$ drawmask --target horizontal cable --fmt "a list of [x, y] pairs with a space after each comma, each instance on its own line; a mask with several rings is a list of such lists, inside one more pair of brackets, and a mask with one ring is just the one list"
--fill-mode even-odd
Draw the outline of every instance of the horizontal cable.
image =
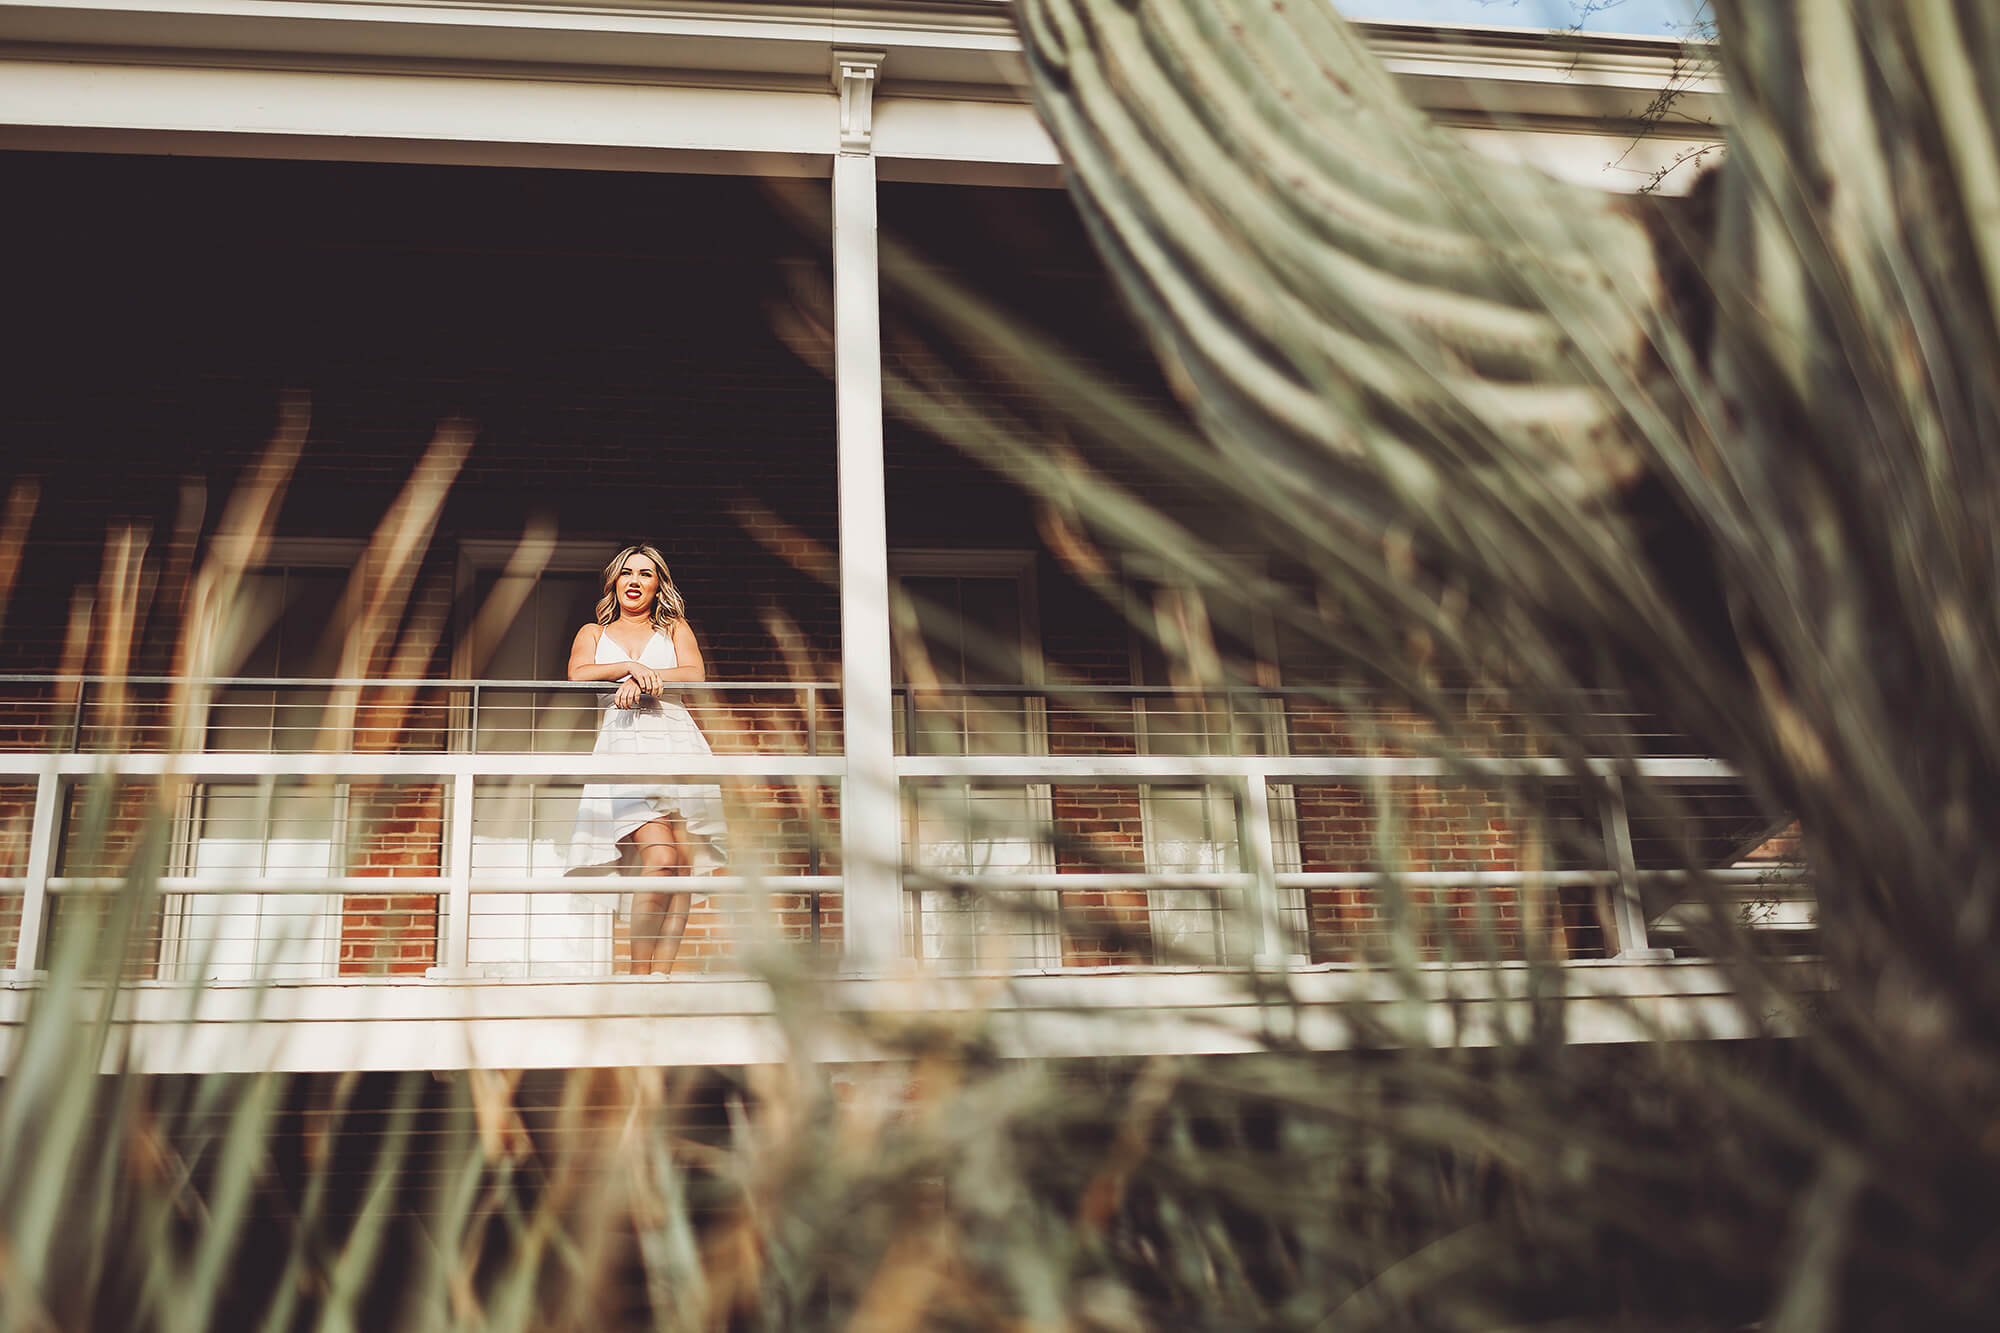
[[[1270, 781], [1488, 776], [1493, 778], [1569, 776], [1575, 769], [1569, 761], [1555, 758], [1466, 757], [1453, 760], [1432, 757], [1360, 756], [998, 755], [899, 756], [896, 765], [899, 777], [1150, 781], [1210, 778], [1263, 779]], [[1631, 765], [1641, 777], [1665, 781], [1729, 779], [1735, 771], [1720, 759], [1661, 757], [1636, 759]], [[1606, 775], [1627, 771], [1615, 760], [1590, 760], [1591, 771]]]
[[[983, 893], [1045, 890], [1162, 889], [1243, 889], [1255, 885], [1256, 875], [1246, 872], [1137, 872], [950, 874], [909, 871], [904, 874], [906, 889], [972, 887]], [[1586, 886], [1617, 883], [1620, 874], [1614, 869], [1569, 869], [1535, 872], [1498, 870], [1278, 872], [1273, 879], [1279, 889], [1367, 888], [1389, 882], [1407, 888], [1510, 887], [1531, 883], [1555, 886]], [[1805, 881], [1807, 871], [1800, 865], [1768, 869], [1723, 868], [1701, 872], [1701, 878], [1715, 883], [1755, 885]], [[1694, 882], [1696, 875], [1683, 870], [1640, 870], [1636, 878], [1643, 883], [1677, 884]]]
[[[109, 752], [76, 754], [0, 752], [0, 778], [26, 779], [52, 773], [62, 777], [322, 777], [567, 778], [597, 782], [650, 783], [712, 777], [840, 777], [846, 769], [842, 755], [691, 755], [404, 753]], [[918, 779], [1009, 779], [1025, 781], [1151, 781], [1215, 779], [1286, 781], [1484, 776], [1496, 779], [1568, 776], [1573, 764], [1557, 758], [1464, 758], [1365, 756], [997, 755], [903, 756], [895, 759], [898, 777]], [[1719, 759], [1661, 757], [1632, 760], [1637, 775], [1661, 782], [1731, 779], [1735, 769]], [[1608, 775], [1626, 771], [1616, 760], [1589, 760], [1590, 771]]]
[[[755, 889], [777, 892], [814, 892], [840, 889], [842, 880], [836, 875], [704, 876], [589, 875], [562, 876], [482, 875], [475, 871], [471, 880], [473, 894], [609, 895], [630, 892], [743, 894]], [[149, 882], [158, 893], [180, 895], [333, 895], [378, 897], [437, 896], [449, 893], [453, 875], [335, 876], [319, 877], [239, 875], [223, 873], [194, 876], [160, 876]], [[55, 894], [102, 894], [123, 891], [130, 881], [116, 876], [51, 876], [46, 885]], [[0, 891], [22, 881], [0, 879]]]
[[564, 754], [480, 754], [464, 752], [393, 753], [105, 752], [80, 754], [0, 753], [0, 778], [37, 777], [48, 772], [63, 777], [176, 777], [192, 779], [259, 777], [571, 778], [588, 781], [655, 784], [683, 779], [726, 777], [837, 777], [845, 770], [842, 757], [775, 754], [712, 755]]
[[[543, 691], [612, 692], [617, 682], [605, 681], [335, 677], [223, 677], [191, 678], [159, 675], [116, 676], [64, 674], [0, 673], [0, 698], [8, 686], [20, 684], [116, 685], [129, 686], [180, 686], [193, 684], [212, 689], [249, 688], [333, 688], [407, 691]], [[832, 681], [733, 681], [669, 682], [667, 692], [838, 692], [838, 685]]]

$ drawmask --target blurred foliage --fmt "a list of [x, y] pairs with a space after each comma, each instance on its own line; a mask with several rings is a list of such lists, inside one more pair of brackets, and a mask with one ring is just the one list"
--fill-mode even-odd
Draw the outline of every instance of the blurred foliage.
[[[1341, 667], [1327, 696], [1424, 719], [1407, 741], [1534, 800], [1539, 781], [1488, 754], [1459, 700], [1471, 682], [1540, 719], [1569, 782], [1672, 815], [1676, 797], [1640, 779], [1634, 738], [1604, 733], [1582, 692], [1620, 691], [1737, 766], [1768, 811], [1798, 814], [1822, 903], [1823, 982], [1804, 1003], [1750, 937], [1717, 926], [1706, 941], [1763, 1039], [1590, 1048], [1566, 1043], [1557, 963], [1530, 958], [1532, 983], [1487, 1050], [1410, 1048], [1359, 1012], [1354, 1051], [1315, 1054], [1286, 1039], [1287, 976], [1248, 977], [1275, 1017], [1263, 1055], [1123, 1062], [998, 1059], [990, 1032], [921, 1015], [844, 1015], [827, 980], [770, 965], [778, 1011], [804, 1053], [824, 1024], [850, 1022], [883, 1059], [738, 1070], [163, 1078], [135, 1072], [98, 975], [145, 925], [162, 856], [143, 854], [98, 931], [61, 934], [0, 1092], [0, 1319], [7, 1328], [1732, 1329], [1990, 1328], [2000, 1310], [1994, 953], [2000, 856], [1989, 815], [2000, 759], [1995, 562], [2000, 284], [2000, 26], [1981, 4], [1716, 6], [1731, 107], [1728, 160], [1680, 213], [1652, 212], [1477, 158], [1402, 102], [1391, 79], [1330, 10], [1248, 0], [1027, 0], [1021, 12], [1038, 102], [1064, 153], [1079, 206], [1194, 424], [1119, 392], [918, 262], [892, 262], [888, 279], [935, 338], [903, 337], [889, 366], [889, 402], [1038, 494], [1083, 572], [1095, 551], [1149, 551], [1223, 618], [1254, 607], [1313, 641]], [[267, 532], [303, 423], [292, 419], [236, 502], [191, 593], [190, 678], [214, 668], [203, 637]], [[451, 429], [383, 532], [354, 596], [383, 617], [467, 442]], [[1125, 458], [1202, 496], [1198, 522], [1148, 505], [1112, 472]], [[996, 406], [955, 369], [961, 351], [1016, 364], [1031, 398]], [[1242, 576], [1241, 553], [1265, 553], [1310, 576], [1312, 590]]]

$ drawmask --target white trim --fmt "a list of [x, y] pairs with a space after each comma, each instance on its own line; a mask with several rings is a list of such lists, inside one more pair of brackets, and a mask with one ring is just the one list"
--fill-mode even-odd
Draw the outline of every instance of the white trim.
[[997, 102], [974, 99], [929, 99], [887, 95], [876, 98], [873, 152], [883, 163], [885, 179], [954, 183], [951, 173], [974, 173], [977, 177], [963, 183], [1012, 183], [1058, 187], [1062, 184], [1060, 154], [1031, 106], [1023, 102]]
[[839, 101], [839, 152], [867, 154], [873, 150], [874, 102], [885, 52], [877, 50], [836, 49], [833, 53], [832, 82]]
[[[358, 894], [382, 896], [385, 882], [416, 896], [444, 891], [448, 875], [378, 876], [338, 876], [309, 880], [236, 876], [223, 881], [177, 874], [156, 879], [158, 891], [194, 894], [252, 892], [263, 895]], [[988, 875], [981, 880], [998, 889], [1014, 891], [1061, 888], [1130, 890], [1151, 887], [1208, 887], [1248, 885], [1253, 873], [1051, 872]], [[1810, 870], [1796, 863], [1775, 867], [1725, 867], [1701, 871], [1698, 878], [1745, 894], [1770, 889], [1790, 900], [1810, 901]], [[1395, 882], [1411, 888], [1510, 887], [1532, 876], [1523, 870], [1394, 871]], [[839, 875], [704, 876], [703, 887], [716, 893], [837, 890]], [[473, 886], [480, 893], [564, 895], [578, 892], [578, 879], [506, 872], [476, 872]], [[1326, 872], [1277, 872], [1275, 882], [1285, 888], [1368, 888], [1383, 882], [1381, 870]], [[130, 886], [126, 878], [114, 876], [49, 876], [44, 885], [48, 895], [117, 894]], [[1617, 869], [1574, 869], [1542, 872], [1534, 877], [1549, 886], [1605, 886], [1619, 881]], [[1635, 880], [1642, 885], [1685, 886], [1698, 877], [1688, 871], [1638, 870]], [[27, 885], [27, 877], [0, 877], [0, 892], [19, 893]]]
[[[1028, 104], [1023, 63], [1006, 5], [996, 2], [819, 7], [722, 0], [653, 4], [378, 3], [374, 0], [16, 0], [0, 5], [0, 147], [823, 177], [842, 146], [841, 99], [827, 85], [827, 60], [836, 48], [883, 52], [890, 78], [874, 82], [869, 146], [886, 179], [1045, 187], [1060, 183], [1055, 151]], [[1615, 188], [1634, 186], [1675, 154], [1717, 139], [1724, 98], [1712, 73], [1684, 81], [1673, 125], [1654, 127], [1628, 157], [1643, 112], [1691, 49], [1670, 41], [1595, 36], [1551, 44], [1547, 32], [1373, 22], [1358, 25], [1417, 105], [1501, 157], [1532, 161], [1568, 179]]]
[[382, 0], [15, 0], [0, 12], [0, 40], [146, 55], [154, 59], [192, 61], [230, 56], [287, 62], [305, 59], [369, 70], [424, 60], [478, 69], [593, 71], [634, 80], [689, 70], [769, 81], [788, 76], [824, 83], [827, 51], [836, 45], [890, 51], [908, 78], [950, 84], [1007, 85], [1020, 75], [1019, 47], [1004, 3], [868, 6], [761, 3], [757, 0], [673, 0], [669, 3], [534, 3], [465, 3]]
[[[380, 70], [429, 60], [472, 71], [560, 72], [560, 77], [641, 79], [693, 73], [749, 79], [825, 79], [826, 51], [835, 46], [884, 50], [895, 61], [898, 87], [1025, 100], [1019, 90], [1024, 72], [1009, 6], [1001, 0], [830, 6], [735, 0], [473, 3], [378, 0], [14, 0], [0, 10], [0, 41], [28, 43], [60, 60], [88, 53], [154, 63], [243, 61]], [[1623, 35], [1577, 35], [1555, 42], [1547, 29], [1369, 20], [1356, 25], [1374, 51], [1417, 92], [1419, 105], [1447, 106], [1450, 92], [1468, 87], [1551, 91], [1567, 101], [1592, 96], [1608, 107], [1651, 96], [1688, 56], [1705, 50], [1672, 40]], [[1692, 82], [1689, 96], [1709, 102], [1719, 98], [1719, 82], [1711, 73]], [[1517, 94], [1509, 112], [1548, 106]], [[1490, 97], [1473, 107], [1492, 110]]]
[[[955, 1028], [977, 1023], [1001, 1056], [1105, 1056], [1268, 1052], [1272, 1023], [1284, 1023], [1287, 1040], [1316, 1051], [1380, 1045], [1474, 1047], [1498, 1044], [1523, 1027], [1528, 1005], [1546, 1005], [1551, 979], [1564, 997], [1563, 1034], [1572, 1043], [1731, 1039], [1797, 1031], [1803, 1009], [1826, 984], [1821, 967], [1810, 961], [1772, 963], [1780, 985], [1754, 1015], [1742, 1004], [1727, 967], [1677, 961], [1638, 963], [1574, 962], [1556, 970], [1522, 965], [1419, 965], [1394, 978], [1358, 968], [1323, 966], [1288, 971], [1283, 1002], [1270, 1003], [1242, 972], [1095, 969], [1009, 976], [856, 978], [834, 981], [808, 1006], [780, 1005], [767, 984], [747, 978], [449, 983], [363, 978], [328, 983], [217, 985], [142, 983], [77, 993], [80, 1014], [112, 1003], [113, 1039], [103, 1044], [107, 1065], [142, 1073], [628, 1067], [894, 1059], [897, 1053], [869, 1043], [855, 1015], [924, 1016]], [[37, 1001], [35, 985], [0, 985], [0, 1060], [16, 1055]]]
[[[222, 135], [248, 146], [304, 136], [334, 147], [331, 158], [376, 157], [375, 145], [446, 144], [497, 161], [539, 165], [576, 150], [653, 154], [721, 154], [752, 174], [825, 174], [813, 161], [831, 154], [838, 143], [837, 104], [827, 93], [601, 84], [485, 77], [471, 72], [451, 76], [256, 69], [193, 69], [145, 64], [62, 63], [0, 59], [0, 125], [14, 129], [0, 143], [34, 145], [62, 135], [95, 136], [97, 144], [198, 143], [204, 135]], [[683, 169], [682, 160], [663, 158], [657, 169]]]

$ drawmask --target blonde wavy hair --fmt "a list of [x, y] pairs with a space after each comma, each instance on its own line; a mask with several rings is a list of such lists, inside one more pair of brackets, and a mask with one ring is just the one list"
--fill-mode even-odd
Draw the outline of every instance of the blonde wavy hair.
[[674, 582], [667, 564], [658, 549], [649, 544], [637, 544], [621, 549], [606, 566], [602, 578], [602, 595], [596, 606], [595, 617], [598, 624], [608, 627], [619, 615], [615, 587], [616, 579], [626, 562], [636, 556], [649, 560], [660, 574], [660, 584], [652, 611], [651, 620], [655, 629], [666, 634], [677, 621], [685, 621], [685, 602]]

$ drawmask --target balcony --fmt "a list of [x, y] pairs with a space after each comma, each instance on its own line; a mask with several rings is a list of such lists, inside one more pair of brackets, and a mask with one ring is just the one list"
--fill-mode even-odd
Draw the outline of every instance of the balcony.
[[[1534, 720], [1493, 709], [1483, 757], [1453, 761], [1423, 752], [1422, 728], [1303, 689], [1185, 690], [1123, 686], [901, 687], [892, 728], [901, 808], [899, 939], [862, 940], [846, 909], [839, 791], [848, 777], [838, 688], [823, 682], [707, 684], [684, 696], [717, 753], [661, 773], [656, 760], [592, 755], [598, 686], [509, 682], [15, 676], [0, 685], [0, 945], [10, 953], [0, 1032], [12, 1035], [50, 973], [86, 975], [127, 1036], [118, 1058], [144, 1069], [368, 1069], [746, 1062], [780, 1058], [801, 1020], [774, 999], [773, 977], [814, 977], [829, 1010], [932, 1023], [990, 1022], [1003, 1049], [1084, 1054], [1255, 1050], [1274, 1038], [1331, 1048], [1386, 1041], [1492, 1042], [1557, 977], [1572, 1041], [1626, 1041], [1653, 1031], [1724, 1036], [1748, 1030], [1723, 969], [1700, 956], [1704, 924], [1734, 913], [1780, 956], [1810, 947], [1812, 902], [1783, 823], [1758, 810], [1725, 766], [1649, 736], [1635, 769], [1586, 789], [1538, 740]], [[702, 892], [671, 982], [621, 975], [628, 942], [614, 904], [632, 878], [565, 875], [564, 846], [585, 781], [716, 781], [731, 815], [732, 873], [683, 882]], [[809, 1027], [828, 1056], [866, 1059], [871, 1045], [850, 1026]]]

